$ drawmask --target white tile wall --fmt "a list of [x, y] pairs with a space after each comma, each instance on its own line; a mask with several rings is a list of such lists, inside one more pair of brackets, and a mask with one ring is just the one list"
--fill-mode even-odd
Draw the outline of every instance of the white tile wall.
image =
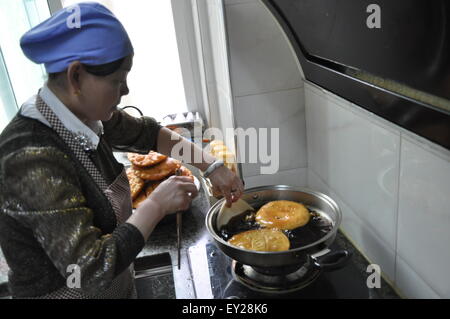
[[280, 171], [278, 173], [269, 175], [262, 175], [247, 177], [244, 178], [245, 184], [245, 188], [247, 189], [259, 186], [276, 185], [287, 185], [297, 187], [307, 187], [307, 168], [298, 168], [295, 169]]
[[231, 78], [234, 96], [242, 96], [302, 87], [303, 83], [295, 58], [289, 45], [272, 15], [268, 11], [260, 1], [241, 2], [240, 3], [226, 5], [226, 11], [227, 29], [229, 41]]
[[[450, 152], [435, 152], [425, 148], [415, 140], [405, 137], [402, 141], [399, 214], [398, 227], [398, 256], [399, 260], [397, 272], [399, 278], [398, 285], [408, 291], [410, 295], [415, 296], [415, 290], [411, 291], [410, 284], [402, 273], [408, 272], [408, 267], [413, 269], [424, 282], [433, 288], [434, 292], [443, 298], [450, 298], [450, 251], [449, 247], [450, 239]], [[435, 293], [431, 292], [422, 295], [419, 291], [417, 296], [433, 297]]]
[[338, 205], [341, 210], [343, 216], [341, 226], [341, 228], [348, 237], [350, 237], [360, 251], [370, 260], [380, 266], [382, 272], [386, 279], [393, 283], [395, 275], [395, 249], [386, 244], [386, 240], [382, 237], [349, 206], [345, 201], [312, 170], [308, 168], [307, 173], [307, 187], [316, 190], [330, 196]]
[[[357, 214], [363, 222], [367, 223], [382, 240], [387, 250], [395, 250], [396, 240], [397, 202], [399, 166], [400, 134], [375, 124], [368, 120], [351, 112], [343, 106], [346, 102], [338, 98], [316, 93], [308, 83], [305, 87], [306, 116], [308, 143], [308, 158], [309, 168], [321, 177]], [[389, 276], [393, 278], [392, 271]]]
[[438, 294], [430, 287], [418, 273], [401, 258], [402, 257], [397, 256], [396, 265], [396, 285], [403, 293], [407, 298], [414, 299], [419, 299], [423, 298], [428, 299], [436, 299], [440, 298]]
[[450, 298], [450, 276], [446, 273], [450, 267], [450, 251], [448, 247], [450, 238], [450, 152], [423, 139], [311, 84], [307, 83], [305, 87], [305, 97], [308, 150], [308, 186], [328, 194], [337, 201], [343, 212], [342, 228], [371, 261], [380, 265], [387, 279], [391, 280], [403, 295], [410, 298]]
[[[267, 129], [275, 128], [279, 129], [279, 140], [277, 145], [268, 145], [269, 155], [275, 147], [279, 148], [279, 170], [288, 170], [307, 167], [306, 136], [306, 126], [305, 121], [303, 89], [293, 89], [235, 98], [235, 107], [236, 122], [237, 126], [244, 129], [253, 128], [269, 128]], [[259, 175], [261, 165], [266, 166], [269, 165], [260, 163], [254, 164], [248, 163], [249, 156], [248, 141], [245, 146], [238, 145], [239, 149], [246, 149], [247, 158], [247, 163], [242, 164], [243, 175], [246, 177]], [[270, 142], [269, 138], [265, 139]]]

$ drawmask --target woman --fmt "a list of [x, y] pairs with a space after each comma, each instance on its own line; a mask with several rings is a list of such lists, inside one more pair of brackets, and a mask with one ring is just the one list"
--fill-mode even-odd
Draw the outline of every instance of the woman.
[[[129, 185], [122, 165], [115, 160], [112, 150], [116, 147], [142, 153], [154, 150], [170, 156], [172, 147], [179, 142], [192, 149], [192, 158], [202, 154], [202, 163], [192, 163], [208, 175], [214, 187], [222, 192], [229, 205], [242, 194], [243, 186], [239, 178], [219, 162], [187, 140], [171, 138], [172, 132], [162, 127], [150, 117], [134, 118], [117, 109], [121, 97], [128, 94], [127, 75], [132, 66], [133, 48], [126, 32], [121, 24], [109, 10], [97, 3], [83, 3], [79, 5], [81, 28], [73, 28], [68, 21], [71, 17], [69, 12], [63, 10], [25, 34], [21, 40], [22, 49], [28, 58], [36, 63], [44, 63], [50, 79], [39, 92], [26, 103], [0, 136], [0, 245], [10, 268], [9, 283], [14, 297], [25, 298], [126, 298], [135, 296], [132, 272], [132, 263], [156, 225], [164, 216], [188, 208], [193, 197], [197, 196], [197, 189], [188, 177], [175, 176], [160, 184], [147, 200], [132, 215]], [[77, 269], [80, 276], [80, 287], [69, 288], [66, 283], [71, 269]]]

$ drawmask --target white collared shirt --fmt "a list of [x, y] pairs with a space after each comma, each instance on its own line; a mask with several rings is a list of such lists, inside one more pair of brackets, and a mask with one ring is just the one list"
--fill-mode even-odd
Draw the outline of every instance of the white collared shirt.
[[[100, 140], [100, 137], [103, 132], [103, 126], [100, 120], [85, 124], [68, 109], [50, 89], [46, 84], [44, 87], [40, 90], [39, 94], [42, 99], [50, 108], [68, 130], [76, 134], [81, 134], [87, 137], [95, 148], [96, 149]], [[36, 94], [23, 104], [20, 110], [20, 114], [26, 117], [35, 119], [50, 127], [52, 126], [49, 123], [39, 111], [36, 106]]]

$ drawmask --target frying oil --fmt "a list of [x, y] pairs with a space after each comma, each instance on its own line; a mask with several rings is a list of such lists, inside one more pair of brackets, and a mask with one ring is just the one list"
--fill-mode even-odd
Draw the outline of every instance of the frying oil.
[[[320, 239], [332, 230], [332, 223], [329, 219], [312, 209], [308, 208], [308, 210], [311, 216], [309, 221], [306, 225], [290, 230], [283, 230], [283, 231], [290, 241], [290, 249], [293, 249], [308, 245]], [[250, 210], [232, 218], [227, 224], [221, 227], [219, 234], [226, 242], [235, 235], [244, 231], [260, 229], [262, 227], [255, 221], [256, 213]]]

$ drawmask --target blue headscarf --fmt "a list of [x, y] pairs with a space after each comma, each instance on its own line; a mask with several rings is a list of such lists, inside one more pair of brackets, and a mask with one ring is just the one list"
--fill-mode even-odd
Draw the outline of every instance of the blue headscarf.
[[32, 61], [38, 64], [44, 63], [47, 73], [56, 73], [65, 71], [73, 61], [79, 61], [84, 64], [93, 65], [100, 65], [115, 61], [133, 54], [133, 47], [126, 31], [121, 23], [114, 14], [101, 4], [93, 2], [85, 2], [61, 10], [45, 21], [30, 30], [22, 36], [20, 43], [24, 54]]

